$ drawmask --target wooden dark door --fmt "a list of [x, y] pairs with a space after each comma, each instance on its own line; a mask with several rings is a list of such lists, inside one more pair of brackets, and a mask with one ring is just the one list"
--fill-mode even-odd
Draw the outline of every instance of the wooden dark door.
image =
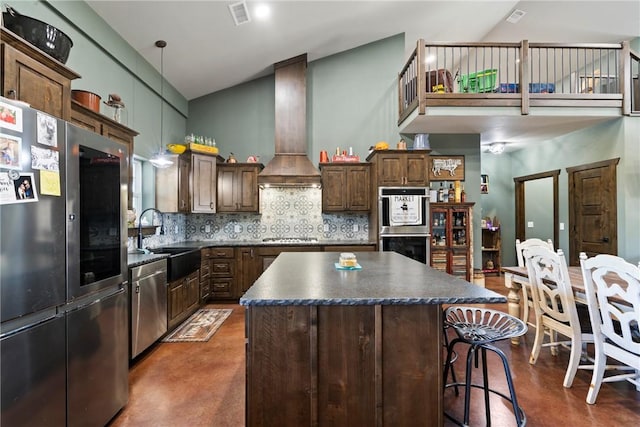
[[617, 255], [617, 195], [616, 168], [619, 158], [601, 162], [569, 168], [567, 170], [569, 177], [569, 194], [570, 252], [569, 261], [570, 265], [579, 265], [579, 253], [584, 252], [589, 256], [600, 254], [608, 254]]

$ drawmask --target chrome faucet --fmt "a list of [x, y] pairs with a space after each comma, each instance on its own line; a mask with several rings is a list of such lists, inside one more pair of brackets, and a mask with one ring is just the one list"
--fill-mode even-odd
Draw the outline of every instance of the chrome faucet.
[[[161, 219], [160, 232], [161, 235], [165, 234], [164, 233], [164, 227], [163, 223], [164, 221], [162, 216], [162, 212], [157, 209], [153, 208], [148, 208], [144, 210], [143, 210], [139, 217], [138, 222], [138, 249], [143, 249], [142, 221], [143, 215], [148, 211], [153, 211], [159, 214]], [[153, 225], [153, 221], [152, 219], [152, 223]]]

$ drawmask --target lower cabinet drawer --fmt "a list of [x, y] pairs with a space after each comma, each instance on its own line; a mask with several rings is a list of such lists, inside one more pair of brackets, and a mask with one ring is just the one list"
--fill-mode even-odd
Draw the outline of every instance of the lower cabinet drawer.
[[233, 298], [233, 294], [234, 282], [233, 278], [213, 278], [211, 281], [211, 286], [210, 290], [212, 298]]
[[235, 271], [235, 264], [234, 260], [224, 259], [214, 259], [211, 263], [211, 267], [210, 272], [211, 276], [233, 276]]

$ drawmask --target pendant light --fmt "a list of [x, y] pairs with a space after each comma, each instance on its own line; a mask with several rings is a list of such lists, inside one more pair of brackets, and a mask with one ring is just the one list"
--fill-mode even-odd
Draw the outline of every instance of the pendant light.
[[148, 161], [155, 167], [160, 169], [170, 167], [173, 163], [172, 155], [167, 152], [162, 143], [163, 127], [164, 81], [164, 49], [167, 44], [165, 40], [159, 40], [155, 42], [155, 46], [161, 49], [161, 83], [160, 124], [160, 147], [158, 152], [152, 156], [152, 158]]

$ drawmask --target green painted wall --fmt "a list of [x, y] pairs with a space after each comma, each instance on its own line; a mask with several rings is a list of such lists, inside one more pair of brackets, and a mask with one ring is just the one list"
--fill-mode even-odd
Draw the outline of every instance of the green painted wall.
[[[486, 153], [482, 155], [482, 172], [490, 174], [490, 194], [483, 196], [483, 207], [489, 211], [503, 212], [506, 214], [498, 214], [502, 221], [503, 265], [515, 264], [515, 249], [510, 249], [515, 243], [515, 215], [513, 194], [514, 190], [513, 177], [523, 176], [560, 169], [559, 184], [559, 221], [566, 224], [565, 230], [559, 231], [559, 241], [555, 245], [569, 254], [569, 235], [568, 176], [565, 168], [587, 164], [620, 157], [617, 169], [618, 230], [618, 254], [634, 264], [640, 261], [640, 155], [639, 150], [640, 120], [635, 117], [622, 117], [585, 129], [581, 130], [547, 141], [541, 141], [529, 148], [496, 156]], [[500, 194], [490, 198], [495, 188]], [[496, 189], [496, 180], [500, 185]]]
[[[309, 63], [307, 71], [307, 152], [313, 163], [318, 163], [320, 150], [334, 151], [338, 145], [342, 150], [352, 146], [355, 153], [366, 159], [370, 146], [381, 140], [386, 140], [394, 144], [400, 139], [396, 123], [397, 111], [396, 78], [403, 61], [404, 35], [398, 35]], [[274, 120], [275, 114], [274, 75], [252, 81], [189, 101], [189, 118], [187, 122], [187, 133], [214, 137], [222, 155], [226, 157], [232, 151], [241, 162], [251, 155], [259, 155], [262, 163], [266, 164], [274, 155]]]
[[[126, 107], [127, 125], [141, 134], [135, 138], [134, 152], [145, 158], [149, 157], [160, 148], [160, 109], [161, 75], [98, 16], [86, 3], [78, 1], [35, 1], [26, 0], [9, 3], [20, 13], [50, 23], [65, 32], [74, 41], [66, 66], [82, 76], [72, 82], [72, 89], [88, 90], [101, 96], [105, 102], [111, 92], [121, 96]], [[188, 110], [187, 100], [165, 81], [164, 90], [164, 105], [163, 144], [176, 140], [183, 141]], [[112, 109], [102, 103], [101, 112], [109, 117], [112, 113]], [[149, 49], [155, 49], [158, 53], [158, 65], [160, 62], [160, 49], [154, 46], [155, 40], [149, 40]], [[165, 50], [165, 61], [169, 61], [172, 47], [170, 44]]]
[[[167, 83], [164, 88], [164, 125], [160, 139], [160, 74], [133, 49], [83, 2], [20, 0], [12, 4], [19, 12], [55, 25], [68, 34], [74, 43], [67, 66], [83, 76], [72, 83], [72, 88], [92, 91], [107, 99], [109, 92], [121, 95], [127, 107], [128, 126], [141, 133], [135, 140], [135, 153], [148, 158], [162, 143], [179, 142], [190, 132], [216, 138], [224, 157], [233, 151], [241, 161], [249, 155], [260, 155], [264, 164], [273, 156], [274, 121], [274, 88], [273, 75], [193, 100], [189, 102]], [[469, 200], [478, 202], [474, 211], [474, 222], [478, 227], [483, 216], [498, 216], [502, 225], [503, 264], [515, 264], [515, 251], [508, 249], [515, 240], [514, 223], [513, 177], [560, 169], [560, 222], [568, 223], [566, 167], [620, 157], [618, 168], [618, 230], [619, 254], [633, 262], [640, 261], [640, 156], [638, 152], [639, 118], [624, 117], [590, 128], [537, 144], [532, 148], [498, 156], [479, 152], [479, 136], [460, 135], [430, 136], [433, 152], [439, 154], [464, 154], [466, 162], [465, 188]], [[307, 76], [308, 152], [313, 162], [317, 164], [320, 150], [353, 147], [356, 154], [366, 158], [369, 147], [382, 139], [393, 145], [398, 141], [396, 77], [404, 61], [404, 35], [398, 35], [309, 63]], [[489, 174], [490, 194], [479, 195], [479, 173]], [[568, 230], [560, 232], [559, 247], [568, 252]], [[479, 233], [475, 232], [474, 260], [479, 256]], [[170, 44], [165, 49], [165, 61], [171, 61], [171, 49], [178, 49]], [[154, 45], [155, 40], [149, 40], [149, 49], [158, 51], [158, 65], [161, 52]], [[640, 39], [631, 41], [632, 49], [639, 51]], [[147, 180], [147, 188], [154, 183]]]

